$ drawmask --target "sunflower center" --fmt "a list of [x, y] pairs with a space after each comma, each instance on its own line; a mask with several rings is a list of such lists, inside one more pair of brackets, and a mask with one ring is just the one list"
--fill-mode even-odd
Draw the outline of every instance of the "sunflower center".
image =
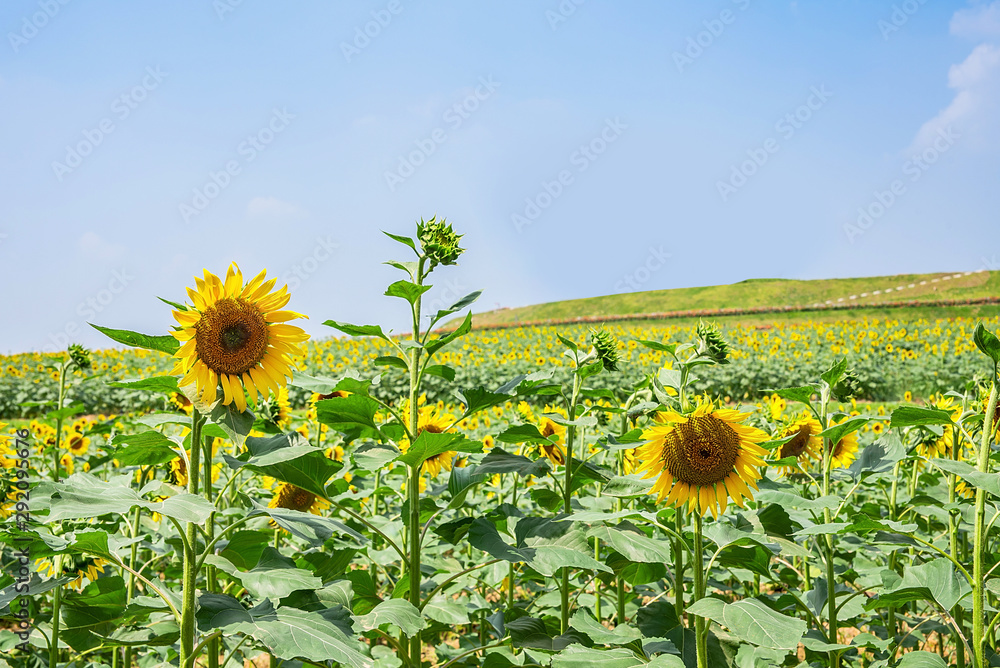
[[198, 357], [216, 374], [240, 375], [255, 367], [266, 355], [268, 342], [268, 326], [263, 314], [257, 306], [241, 298], [226, 298], [220, 300], [205, 310], [196, 324], [196, 350]]
[[676, 480], [695, 485], [709, 485], [724, 480], [733, 470], [740, 451], [740, 436], [725, 422], [713, 416], [701, 416], [689, 419], [686, 423], [678, 425], [665, 436], [662, 457], [664, 466]]
[[779, 458], [792, 457], [798, 457], [805, 452], [812, 436], [811, 428], [807, 425], [803, 425], [798, 428], [797, 432], [789, 441], [782, 445], [779, 454]]
[[277, 507], [305, 512], [311, 508], [315, 500], [315, 495], [294, 485], [286, 484], [279, 492], [279, 497], [276, 503]]

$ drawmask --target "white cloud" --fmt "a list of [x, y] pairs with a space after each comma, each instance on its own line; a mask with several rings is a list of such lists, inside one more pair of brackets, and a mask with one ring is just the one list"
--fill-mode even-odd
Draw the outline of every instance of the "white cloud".
[[88, 231], [82, 235], [78, 241], [78, 246], [82, 253], [89, 259], [100, 261], [108, 261], [116, 259], [122, 256], [126, 250], [125, 246], [120, 244], [109, 243], [93, 231]]
[[248, 215], [254, 217], [293, 217], [301, 215], [305, 212], [294, 204], [280, 200], [274, 197], [255, 197], [248, 202], [247, 211]]
[[952, 18], [950, 25], [951, 34], [962, 37], [979, 38], [993, 36], [1000, 36], [1000, 0], [995, 0], [988, 4], [982, 4], [956, 12]]
[[984, 145], [997, 136], [996, 120], [1000, 103], [1000, 47], [990, 44], [979, 44], [963, 62], [949, 68], [948, 86], [956, 91], [955, 96], [949, 105], [921, 127], [914, 140], [910, 150], [919, 150], [929, 145], [942, 132], [952, 128], [961, 135], [976, 139], [975, 144]]

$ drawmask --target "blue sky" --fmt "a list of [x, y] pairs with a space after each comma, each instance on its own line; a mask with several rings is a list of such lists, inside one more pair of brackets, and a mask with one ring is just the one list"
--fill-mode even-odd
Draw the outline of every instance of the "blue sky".
[[164, 334], [173, 320], [156, 295], [178, 301], [204, 267], [220, 274], [233, 259], [250, 275], [264, 267], [293, 286], [292, 308], [310, 315], [309, 331], [324, 335], [323, 319], [406, 326], [399, 302], [379, 295], [395, 273], [380, 262], [405, 255], [378, 230], [409, 234], [419, 217], [445, 216], [467, 236], [461, 266], [442, 270], [428, 298], [434, 308], [475, 289], [486, 289], [478, 309], [629, 291], [727, 283], [757, 277], [813, 278], [998, 268], [1000, 192], [1000, 3], [850, 0], [831, 2], [557, 0], [300, 2], [184, 0], [162, 2], [7, 0], [0, 8], [0, 184], [0, 258], [5, 278], [0, 352], [51, 349], [68, 341], [104, 345], [85, 322]]

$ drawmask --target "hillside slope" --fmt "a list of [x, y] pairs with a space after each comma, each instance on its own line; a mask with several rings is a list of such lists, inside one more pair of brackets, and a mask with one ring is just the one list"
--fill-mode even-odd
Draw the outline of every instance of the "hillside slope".
[[886, 302], [931, 302], [939, 300], [974, 300], [1000, 296], [1000, 271], [980, 271], [974, 272], [919, 274], [858, 278], [813, 280], [753, 279], [734, 284], [629, 293], [547, 303], [523, 307], [502, 309], [477, 314], [474, 318], [475, 327], [485, 327], [602, 318], [622, 319], [627, 316], [699, 310], [778, 308], [800, 308], [806, 310], [819, 306], [850, 305], [867, 310], [877, 310]]

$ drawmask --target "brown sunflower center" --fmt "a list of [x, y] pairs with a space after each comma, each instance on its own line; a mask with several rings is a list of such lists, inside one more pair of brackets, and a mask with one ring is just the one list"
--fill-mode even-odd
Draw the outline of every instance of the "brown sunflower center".
[[315, 495], [310, 492], [290, 484], [286, 484], [279, 490], [278, 499], [275, 505], [280, 508], [295, 510], [303, 512], [308, 511], [312, 506], [315, 500]]
[[732, 472], [740, 450], [740, 436], [725, 422], [713, 416], [701, 416], [688, 419], [686, 423], [678, 425], [665, 435], [662, 454], [663, 465], [677, 480], [694, 485], [710, 485], [723, 480]]
[[240, 375], [254, 367], [266, 356], [268, 341], [268, 326], [263, 314], [257, 306], [241, 298], [226, 298], [220, 300], [205, 310], [196, 324], [196, 351], [199, 359], [217, 374]]
[[798, 457], [805, 452], [812, 436], [812, 431], [809, 425], [805, 424], [799, 427], [795, 435], [789, 441], [782, 445], [779, 454], [779, 458], [794, 457]]

